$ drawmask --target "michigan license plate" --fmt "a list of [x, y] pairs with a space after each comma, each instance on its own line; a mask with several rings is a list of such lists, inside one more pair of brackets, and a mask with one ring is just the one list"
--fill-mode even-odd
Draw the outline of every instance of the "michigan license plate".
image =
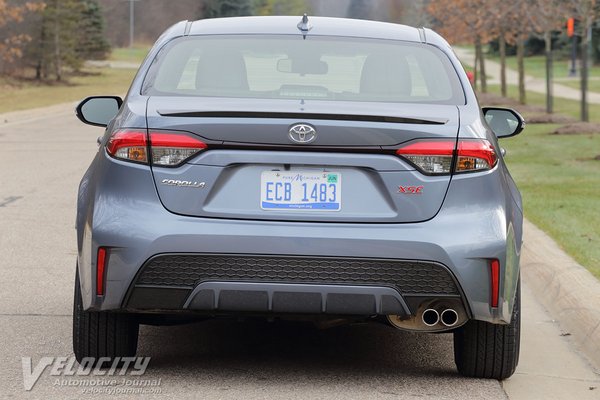
[[292, 210], [325, 211], [339, 211], [341, 207], [341, 174], [334, 172], [263, 171], [261, 175], [261, 210]]

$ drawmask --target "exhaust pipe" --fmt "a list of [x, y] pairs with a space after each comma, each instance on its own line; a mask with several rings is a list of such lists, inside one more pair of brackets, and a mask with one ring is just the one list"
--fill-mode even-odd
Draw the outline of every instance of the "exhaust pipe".
[[458, 313], [453, 309], [445, 309], [441, 314], [441, 320], [442, 324], [448, 327], [451, 327], [457, 324], [458, 320]]
[[422, 322], [426, 325], [430, 327], [431, 327], [437, 324], [440, 320], [440, 316], [438, 312], [434, 309], [426, 309], [422, 314]]

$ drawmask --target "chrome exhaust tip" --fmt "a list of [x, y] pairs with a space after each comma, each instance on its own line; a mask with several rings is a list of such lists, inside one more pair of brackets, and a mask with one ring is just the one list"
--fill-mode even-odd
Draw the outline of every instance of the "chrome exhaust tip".
[[427, 326], [431, 327], [437, 325], [440, 320], [440, 316], [438, 312], [434, 309], [426, 309], [422, 314], [422, 322]]
[[458, 313], [453, 309], [445, 309], [441, 314], [441, 321], [444, 326], [449, 327], [455, 326], [458, 322]]

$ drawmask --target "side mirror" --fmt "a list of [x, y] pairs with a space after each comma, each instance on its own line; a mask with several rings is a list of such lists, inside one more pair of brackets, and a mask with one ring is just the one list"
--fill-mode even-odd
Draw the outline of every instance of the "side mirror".
[[112, 96], [92, 96], [94, 97], [89, 97], [80, 102], [76, 109], [76, 115], [83, 123], [95, 126], [106, 127], [111, 120], [116, 116], [123, 102], [123, 101], [120, 97]]
[[525, 122], [522, 116], [517, 112], [511, 109], [491, 107], [484, 107], [482, 109], [486, 122], [493, 132], [498, 138], [502, 138], [514, 136], [520, 133], [525, 128]]

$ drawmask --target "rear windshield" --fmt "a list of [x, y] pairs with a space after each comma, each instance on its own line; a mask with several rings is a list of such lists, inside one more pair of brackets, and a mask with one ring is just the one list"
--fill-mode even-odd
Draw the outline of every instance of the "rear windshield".
[[160, 51], [150, 68], [143, 85], [143, 94], [157, 96], [163, 95], [277, 99], [307, 99], [372, 102], [416, 102], [459, 105], [465, 103], [464, 94], [455, 70], [445, 54], [433, 46], [417, 43], [400, 41], [316, 36], [286, 35], [218, 35], [214, 36], [194, 36], [176, 39], [171, 42]]

